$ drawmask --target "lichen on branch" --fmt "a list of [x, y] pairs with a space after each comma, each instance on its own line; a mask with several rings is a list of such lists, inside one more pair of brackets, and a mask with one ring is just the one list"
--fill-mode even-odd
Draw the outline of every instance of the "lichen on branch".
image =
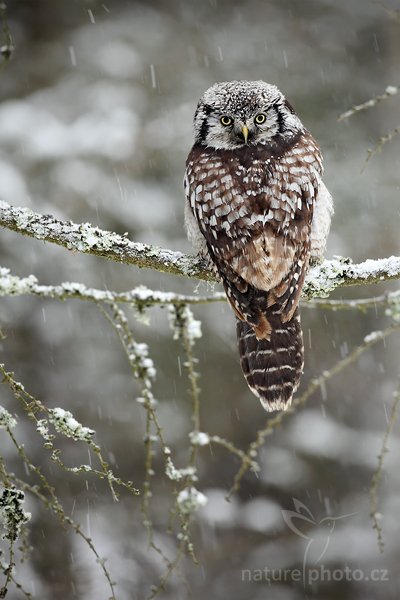
[[140, 268], [150, 268], [169, 273], [207, 280], [213, 279], [211, 273], [205, 269], [204, 263], [196, 257], [189, 257], [181, 253], [141, 243], [132, 242], [126, 236], [94, 227], [88, 223], [64, 222], [50, 215], [43, 215], [22, 207], [14, 207], [0, 200], [0, 225], [8, 229], [33, 238], [57, 244], [69, 250], [89, 254], [127, 264], [132, 264]]
[[[68, 249], [136, 266], [208, 281], [215, 281], [215, 277], [199, 258], [141, 243], [132, 242], [124, 235], [102, 230], [87, 223], [76, 224], [71, 221], [64, 222], [50, 215], [42, 215], [26, 208], [15, 207], [0, 201], [0, 226], [31, 237], [60, 245]], [[327, 297], [336, 287], [374, 283], [384, 280], [400, 279], [400, 257], [392, 257], [374, 260], [369, 259], [356, 265], [348, 258], [337, 257], [332, 260], [326, 260], [319, 266], [312, 268], [307, 276], [302, 294], [308, 298], [317, 297]], [[60, 294], [79, 296], [79, 290], [65, 290], [59, 290]], [[31, 281], [27, 287], [33, 293], [36, 282]]]

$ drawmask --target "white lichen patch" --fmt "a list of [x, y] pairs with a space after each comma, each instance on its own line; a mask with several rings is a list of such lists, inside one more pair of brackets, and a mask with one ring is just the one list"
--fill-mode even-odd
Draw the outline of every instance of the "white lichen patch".
[[30, 275], [25, 278], [21, 278], [11, 275], [10, 270], [6, 268], [0, 267], [0, 296], [23, 295], [31, 292], [32, 288], [37, 284], [37, 280], [34, 275]]
[[303, 295], [310, 297], [315, 297], [326, 298], [336, 288], [344, 284], [351, 284], [367, 282], [376, 282], [400, 276], [400, 257], [393, 256], [381, 259], [370, 259], [358, 264], [353, 264], [350, 258], [336, 257], [331, 260], [326, 260], [322, 264], [311, 269], [307, 276], [303, 289]]
[[389, 305], [385, 312], [386, 316], [391, 317], [395, 322], [400, 322], [400, 290], [398, 291], [392, 292], [388, 294], [388, 303]]
[[364, 337], [364, 343], [368, 344], [377, 341], [383, 337], [383, 332], [381, 331], [373, 331]]
[[165, 292], [156, 290], [152, 290], [144, 286], [138, 286], [125, 294], [127, 301], [131, 301], [136, 303], [140, 306], [149, 306], [155, 304], [162, 306], [166, 306], [173, 303], [185, 302], [185, 296], [171, 292]]
[[148, 301], [153, 299], [155, 297], [159, 297], [160, 301], [166, 304], [170, 301], [170, 297], [173, 294], [154, 291], [144, 286], [138, 286], [134, 289], [130, 293], [135, 300], [138, 300], [144, 303]]
[[148, 344], [133, 342], [129, 344], [128, 353], [129, 360], [134, 370], [135, 377], [142, 378], [148, 383], [147, 387], [149, 386], [150, 380], [154, 379], [156, 375], [156, 371], [153, 360], [148, 356]]
[[77, 441], [81, 441], [90, 442], [95, 431], [80, 424], [73, 416], [70, 412], [60, 408], [49, 409], [49, 422], [53, 425], [57, 432], [62, 434]]
[[311, 269], [307, 276], [303, 289], [303, 294], [307, 296], [314, 297], [324, 298], [328, 297], [333, 290], [337, 287], [338, 283], [343, 277], [345, 271], [347, 270], [351, 260], [347, 258], [339, 257], [327, 261]]
[[50, 442], [53, 436], [49, 433], [48, 422], [46, 419], [40, 419], [42, 420], [38, 420], [36, 425], [36, 429], [41, 436], [43, 437], [46, 442]]
[[89, 223], [84, 223], [79, 225], [79, 230], [80, 238], [77, 242], [80, 250], [86, 252], [96, 248], [100, 250], [109, 251], [115, 244], [119, 244], [125, 239], [114, 233], [102, 230], [96, 227], [94, 227]]
[[400, 88], [396, 86], [390, 85], [388, 85], [385, 90], [385, 93], [391, 96], [398, 94]]
[[171, 305], [169, 308], [169, 323], [173, 333], [173, 339], [176, 340], [181, 339], [186, 335], [190, 345], [194, 346], [195, 340], [201, 338], [202, 334], [201, 329], [201, 321], [194, 319], [193, 313], [188, 305], [180, 306], [175, 306]]
[[177, 501], [179, 507], [182, 513], [187, 514], [191, 514], [195, 512], [200, 508], [206, 505], [208, 500], [206, 496], [194, 487], [189, 487], [184, 489], [178, 494]]
[[193, 344], [196, 339], [198, 339], [202, 337], [201, 327], [201, 323], [200, 321], [193, 318], [193, 315], [191, 311], [187, 306], [186, 308], [190, 313], [190, 319], [188, 319], [187, 324], [187, 330], [189, 339]]
[[25, 512], [23, 506], [25, 497], [24, 492], [14, 487], [7, 487], [4, 488], [0, 498], [0, 521], [5, 531], [2, 535], [2, 539], [7, 539], [12, 542], [16, 541], [20, 535], [21, 529], [31, 518], [31, 513]]
[[194, 481], [197, 479], [196, 474], [196, 469], [191, 466], [179, 469], [176, 468], [171, 459], [168, 455], [166, 462], [165, 472], [169, 479], [175, 481], [179, 481], [186, 477], [190, 477], [191, 480]]
[[189, 437], [190, 441], [193, 445], [204, 446], [209, 444], [210, 442], [210, 437], [207, 433], [198, 431], [193, 431], [189, 433]]
[[357, 279], [361, 279], [380, 278], [383, 280], [386, 276], [393, 277], [400, 274], [400, 257], [392, 256], [382, 259], [368, 259], [362, 263], [356, 265], [352, 265], [352, 272]]
[[0, 406], [0, 428], [3, 429], [12, 429], [17, 425], [17, 421], [16, 420], [4, 407]]

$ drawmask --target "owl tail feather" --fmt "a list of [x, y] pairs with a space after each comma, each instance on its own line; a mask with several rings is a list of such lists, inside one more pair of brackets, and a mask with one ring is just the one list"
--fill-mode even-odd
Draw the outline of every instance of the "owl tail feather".
[[294, 312], [293, 316], [289, 322], [282, 322], [276, 306], [268, 308], [266, 316], [271, 327], [271, 333], [268, 339], [258, 339], [254, 327], [237, 318], [237, 333], [241, 366], [248, 385], [253, 393], [259, 398], [266, 411], [283, 410], [290, 406], [293, 394], [297, 390], [302, 372], [304, 360], [304, 354], [302, 334], [300, 326], [300, 317], [298, 307]]

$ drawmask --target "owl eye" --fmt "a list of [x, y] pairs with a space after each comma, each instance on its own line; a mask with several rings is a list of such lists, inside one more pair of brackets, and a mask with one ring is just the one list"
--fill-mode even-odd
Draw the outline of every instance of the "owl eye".
[[255, 120], [254, 118], [255, 123], [259, 125], [265, 123], [265, 122], [267, 118], [265, 114], [263, 113], [258, 113], [260, 114], [256, 115]]
[[231, 125], [233, 123], [233, 119], [230, 117], [225, 115], [220, 118], [220, 120], [221, 124], [226, 127]]

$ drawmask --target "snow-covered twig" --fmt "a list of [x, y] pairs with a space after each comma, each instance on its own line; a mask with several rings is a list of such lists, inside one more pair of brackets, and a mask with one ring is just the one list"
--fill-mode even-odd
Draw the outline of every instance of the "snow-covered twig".
[[[88, 287], [82, 283], [74, 282], [64, 282], [57, 285], [41, 285], [35, 276], [31, 275], [22, 278], [12, 274], [9, 269], [0, 266], [0, 297], [33, 295], [39, 297], [59, 300], [74, 299], [110, 304], [117, 303], [124, 303], [133, 304], [140, 311], [152, 306], [191, 305], [203, 304], [226, 301], [226, 295], [222, 291], [207, 295], [189, 295], [153, 290], [142, 285], [125, 292], [118, 292]], [[369, 309], [387, 305], [400, 304], [400, 290], [384, 293], [376, 297], [333, 300], [311, 297], [312, 289], [307, 297], [302, 299], [302, 307], [329, 309], [334, 311], [339, 310], [352, 310], [356, 309], [364, 312]]]
[[400, 87], [398, 86], [388, 85], [383, 93], [359, 105], [355, 105], [350, 109], [342, 113], [338, 117], [338, 121], [344, 120], [350, 117], [359, 112], [375, 106], [379, 103], [399, 93]]
[[208, 280], [213, 279], [212, 274], [206, 270], [203, 262], [195, 257], [187, 256], [181, 253], [141, 243], [132, 242], [124, 235], [102, 230], [87, 223], [64, 222], [50, 215], [43, 215], [26, 208], [14, 207], [0, 200], [0, 225], [6, 228], [37, 239], [57, 244], [70, 250], [90, 254], [143, 268], [149, 268], [178, 275], [183, 275]]
[[[0, 224], [4, 227], [34, 238], [58, 244], [70, 250], [86, 253], [121, 262], [165, 272], [206, 280], [215, 280], [215, 276], [205, 268], [204, 263], [198, 258], [140, 243], [132, 242], [125, 237], [112, 232], [105, 231], [86, 223], [82, 224], [61, 221], [51, 216], [36, 213], [26, 208], [17, 208], [0, 201]], [[321, 265], [310, 270], [302, 293], [307, 297], [326, 297], [337, 287], [381, 282], [383, 280], [400, 279], [400, 256], [374, 260], [370, 259], [356, 265], [348, 258], [336, 258], [326, 261]], [[80, 295], [80, 290], [70, 291], [70, 295]], [[68, 291], [64, 289], [58, 292], [65, 297]]]
[[29, 295], [60, 300], [64, 300], [72, 298], [110, 304], [117, 303], [124, 303], [133, 304], [140, 310], [156, 305], [161, 306], [174, 305], [201, 304], [226, 300], [225, 294], [221, 292], [203, 296], [197, 295], [188, 295], [152, 290], [144, 286], [140, 286], [125, 292], [116, 292], [108, 290], [102, 290], [88, 287], [84, 284], [76, 282], [64, 282], [58, 285], [41, 285], [35, 276], [31, 275], [22, 278], [12, 274], [9, 269], [0, 266], [0, 296], [22, 296]]
[[324, 298], [328, 297], [333, 290], [339, 287], [354, 285], [359, 285], [377, 283], [388, 280], [396, 279], [400, 279], [400, 257], [393, 256], [380, 259], [368, 259], [361, 263], [353, 263], [350, 258], [336, 257], [331, 260], [325, 260], [322, 264], [311, 269], [306, 279], [303, 289], [303, 296], [309, 298], [313, 298], [317, 297]]

